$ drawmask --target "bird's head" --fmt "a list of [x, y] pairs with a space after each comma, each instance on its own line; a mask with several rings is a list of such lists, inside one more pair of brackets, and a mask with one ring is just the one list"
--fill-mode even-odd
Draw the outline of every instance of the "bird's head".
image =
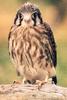
[[14, 22], [15, 25], [20, 26], [21, 25], [25, 27], [30, 26], [35, 26], [43, 23], [40, 10], [38, 8], [36, 5], [28, 2], [22, 5], [22, 6], [17, 12]]

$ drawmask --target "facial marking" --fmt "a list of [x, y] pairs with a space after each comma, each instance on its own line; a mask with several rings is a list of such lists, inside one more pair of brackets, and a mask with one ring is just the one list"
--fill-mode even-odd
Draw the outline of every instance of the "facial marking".
[[18, 26], [22, 25], [23, 27], [34, 26], [41, 24], [42, 24], [42, 20], [40, 11], [36, 6], [29, 4], [30, 5], [27, 4], [23, 6], [19, 9], [19, 12], [18, 10], [19, 13], [17, 13], [15, 21], [17, 23], [14, 23]]
[[34, 22], [31, 17], [31, 13], [24, 13], [23, 15], [24, 17], [21, 23], [21, 25], [25, 27], [26, 25], [26, 27], [31, 26], [33, 26]]

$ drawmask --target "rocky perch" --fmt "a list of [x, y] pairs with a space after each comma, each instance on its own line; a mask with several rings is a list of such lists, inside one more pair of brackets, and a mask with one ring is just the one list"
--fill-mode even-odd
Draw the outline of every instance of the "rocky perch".
[[0, 100], [67, 100], [67, 88], [62, 87], [54, 85], [55, 84], [47, 84], [43, 85], [38, 91], [38, 86], [37, 85], [25, 84], [26, 85], [20, 84], [5, 84], [7, 85], [1, 84], [0, 87]]

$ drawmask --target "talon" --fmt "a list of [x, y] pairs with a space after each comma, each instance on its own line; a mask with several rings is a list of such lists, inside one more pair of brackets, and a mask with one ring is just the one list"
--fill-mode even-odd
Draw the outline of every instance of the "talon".
[[19, 81], [14, 81], [13, 84], [21, 84], [21, 82]]
[[44, 81], [36, 80], [36, 84], [38, 84], [38, 89], [39, 91], [42, 86], [43, 85], [47, 83], [48, 82]]
[[47, 83], [46, 81], [41, 81], [38, 86], [38, 90], [40, 90], [40, 89], [43, 85]]
[[41, 80], [36, 80], [36, 84], [38, 84], [38, 89], [39, 91], [42, 86], [43, 85], [47, 83], [48, 81], [48, 76], [46, 76], [45, 80], [39, 81]]

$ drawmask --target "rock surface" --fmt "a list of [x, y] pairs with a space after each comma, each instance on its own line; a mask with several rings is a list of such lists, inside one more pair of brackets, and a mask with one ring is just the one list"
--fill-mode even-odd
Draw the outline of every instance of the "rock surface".
[[0, 100], [67, 100], [67, 88], [62, 87], [54, 85], [55, 84], [47, 84], [43, 85], [38, 91], [38, 86], [36, 85], [24, 84], [26, 85], [20, 84], [9, 84], [3, 85], [4, 84], [0, 85]]

